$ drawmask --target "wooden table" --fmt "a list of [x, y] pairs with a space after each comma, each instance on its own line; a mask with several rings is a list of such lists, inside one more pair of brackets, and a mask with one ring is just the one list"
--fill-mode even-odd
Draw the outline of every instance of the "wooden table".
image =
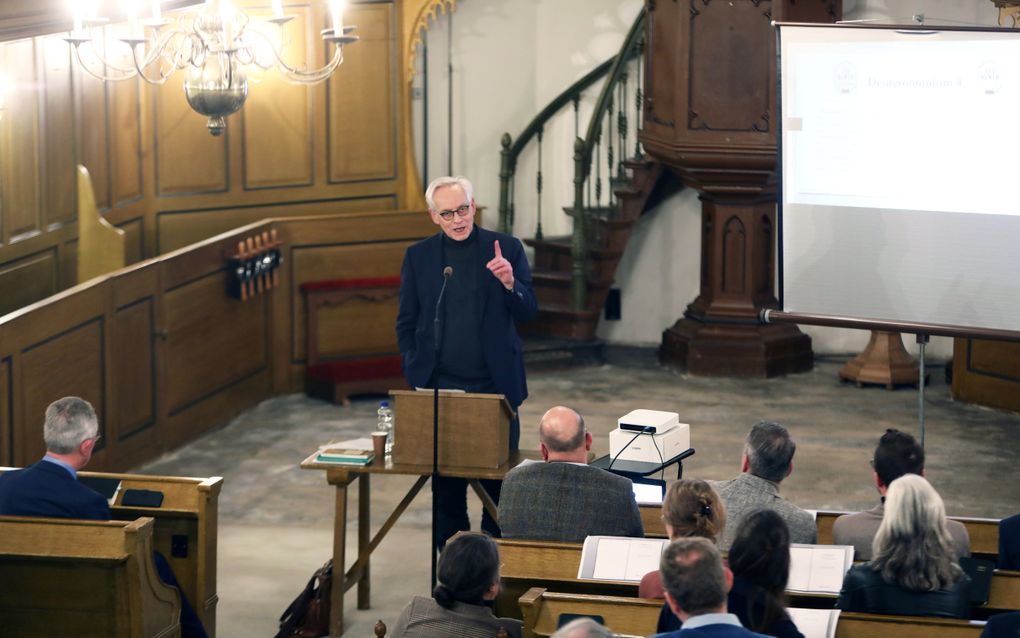
[[[432, 470], [431, 465], [394, 464], [390, 458], [381, 463], [377, 459], [367, 466], [352, 466], [316, 462], [317, 451], [301, 462], [301, 469], [325, 470], [327, 482], [336, 487], [333, 552], [333, 586], [331, 592], [330, 637], [339, 637], [343, 630], [343, 598], [347, 590], [357, 585], [357, 609], [370, 609], [370, 578], [369, 561], [371, 554], [428, 481]], [[370, 478], [372, 474], [418, 476], [415, 482], [375, 535], [370, 538]], [[441, 471], [442, 476], [465, 478], [494, 520], [498, 520], [496, 505], [481, 485], [480, 479], [502, 479], [508, 471], [526, 459], [541, 459], [538, 451], [518, 451], [512, 451], [507, 463], [495, 469], [473, 468], [448, 468]], [[358, 479], [358, 558], [344, 573], [347, 518], [347, 488]]]

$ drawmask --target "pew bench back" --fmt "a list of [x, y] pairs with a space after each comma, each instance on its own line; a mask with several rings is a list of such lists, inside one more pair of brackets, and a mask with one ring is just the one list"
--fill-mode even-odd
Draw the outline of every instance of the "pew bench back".
[[0, 517], [0, 617], [5, 638], [36, 636], [73, 636], [87, 638], [171, 638], [179, 636], [180, 601], [178, 592], [160, 581], [152, 561], [153, 519], [144, 517], [131, 522], [15, 517]]

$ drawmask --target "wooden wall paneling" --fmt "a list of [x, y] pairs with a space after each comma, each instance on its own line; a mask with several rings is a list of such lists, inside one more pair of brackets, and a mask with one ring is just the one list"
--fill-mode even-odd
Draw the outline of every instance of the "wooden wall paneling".
[[[304, 385], [305, 331], [306, 303], [300, 289], [300, 282], [333, 277], [349, 277], [399, 274], [405, 246], [435, 232], [435, 226], [424, 211], [392, 211], [375, 213], [347, 214], [324, 217], [273, 220], [285, 243], [284, 283], [276, 293], [286, 295], [286, 301], [276, 303], [274, 314], [274, 389], [278, 392], [301, 390]], [[379, 327], [381, 340], [387, 331], [395, 334], [395, 326]], [[337, 257], [331, 253], [351, 249]], [[359, 333], [365, 328], [359, 325]]]
[[[13, 402], [12, 391], [12, 375], [11, 366], [12, 358], [8, 352], [0, 352], [0, 464], [9, 466], [13, 464], [12, 443], [13, 434], [12, 429], [12, 406]], [[2, 327], [0, 328], [0, 337], [3, 333]]]
[[954, 339], [952, 392], [954, 399], [1020, 412], [1020, 343], [969, 339]]
[[171, 446], [187, 441], [266, 397], [271, 391], [269, 359], [271, 291], [244, 302], [226, 296], [227, 278], [225, 256], [235, 251], [238, 240], [268, 230], [270, 224], [256, 224], [167, 257], [161, 261], [162, 321], [159, 329], [167, 334], [162, 346], [163, 400], [163, 415], [166, 420], [165, 436]]
[[165, 252], [181, 248], [222, 233], [271, 217], [278, 218], [353, 211], [379, 211], [392, 210], [395, 205], [395, 198], [392, 194], [375, 197], [299, 202], [285, 202], [281, 204], [210, 210], [191, 210], [163, 211], [157, 214], [157, 234], [159, 252]]
[[58, 253], [54, 246], [37, 253], [0, 264], [0, 317], [53, 294], [58, 291]]
[[[106, 419], [105, 340], [109, 335], [105, 320], [106, 288], [104, 281], [26, 310], [7, 325], [8, 334], [18, 336], [18, 355], [20, 359], [18, 386], [15, 400], [22, 404], [22, 419], [14, 424], [14, 464], [23, 465], [37, 461], [45, 451], [41, 425], [46, 407], [54, 400], [67, 395], [80, 396], [91, 402], [100, 417], [100, 434], [107, 435]], [[97, 469], [104, 466], [107, 443], [102, 441], [93, 459]]]
[[[399, 275], [404, 254], [411, 241], [356, 244], [349, 243], [311, 247], [294, 247], [292, 254], [292, 285], [300, 294], [300, 285], [306, 281], [393, 276]], [[360, 352], [396, 351], [395, 330], [396, 302], [384, 304], [364, 302], [347, 304], [323, 311], [320, 315], [320, 343], [327, 354], [354, 354]], [[300, 303], [293, 304], [292, 341], [293, 362], [302, 363], [306, 356], [306, 304], [302, 296]], [[334, 327], [350, 320], [348, 327], [352, 329], [350, 338], [329, 338], [330, 327]], [[370, 312], [381, 312], [380, 307], [392, 312], [392, 316], [377, 316], [371, 321]]]
[[[276, 71], [264, 72], [260, 70], [249, 72], [249, 82], [259, 81], [253, 84], [239, 120], [243, 137], [243, 179], [246, 190], [286, 186], [307, 186], [313, 184], [313, 154], [323, 146], [312, 133], [312, 95], [320, 94], [321, 88], [293, 84], [286, 81]], [[294, 16], [293, 20], [284, 26], [284, 58], [293, 66], [301, 69], [311, 58], [313, 49], [310, 42], [321, 42], [317, 21], [313, 19], [311, 7], [287, 6], [287, 13]], [[249, 11], [253, 17], [265, 15], [270, 12], [254, 10]]]
[[395, 17], [392, 3], [350, 4], [348, 22], [358, 26], [359, 41], [344, 50], [345, 61], [341, 68], [328, 82], [329, 87], [327, 111], [329, 179], [330, 183], [374, 179], [388, 179], [397, 177], [397, 120], [398, 106], [395, 101], [396, 71], [400, 66], [396, 58], [399, 49], [395, 41]]
[[183, 73], [176, 73], [161, 87], [147, 87], [153, 96], [154, 120], [151, 136], [156, 153], [155, 177], [156, 195], [162, 197], [173, 195], [212, 193], [230, 191], [227, 145], [234, 135], [238, 121], [236, 114], [229, 117], [227, 131], [219, 137], [211, 136], [207, 131], [205, 119], [190, 108], [183, 96]]
[[0, 206], [4, 219], [2, 243], [14, 243], [37, 234], [41, 231], [39, 168], [40, 163], [39, 142], [39, 92], [34, 89], [37, 85], [36, 41], [26, 40], [3, 45], [3, 68], [9, 75], [14, 88], [7, 97], [4, 117], [0, 121], [4, 140], [0, 183], [3, 187], [3, 197]]
[[155, 322], [155, 307], [153, 295], [147, 295], [114, 308], [110, 323], [111, 354], [109, 363], [111, 370], [111, 401], [116, 413], [116, 431], [111, 432], [111, 437], [120, 442], [156, 424], [155, 395], [155, 362], [153, 354], [153, 340], [156, 329]]
[[48, 230], [56, 225], [71, 224], [77, 219], [76, 209], [77, 149], [74, 125], [74, 107], [71, 56], [68, 44], [58, 37], [46, 37], [39, 40], [42, 60], [43, 124], [41, 128], [43, 156], [42, 193], [44, 227]]
[[78, 134], [80, 138], [80, 161], [89, 171], [97, 207], [101, 210], [111, 208], [110, 167], [110, 157], [108, 141], [108, 90], [112, 87], [78, 70], [75, 75], [79, 89], [81, 105], [78, 123]]
[[[109, 136], [109, 147], [111, 170], [111, 207], [121, 206], [141, 198], [143, 193], [142, 179], [140, 105], [140, 81], [122, 81], [109, 84], [109, 109], [111, 125]], [[188, 163], [193, 162], [192, 155], [181, 155], [178, 159]], [[179, 100], [183, 100], [183, 94], [174, 96]]]
[[140, 216], [117, 224], [117, 227], [125, 231], [125, 262], [127, 266], [140, 261], [145, 258], [144, 237], [144, 217]]

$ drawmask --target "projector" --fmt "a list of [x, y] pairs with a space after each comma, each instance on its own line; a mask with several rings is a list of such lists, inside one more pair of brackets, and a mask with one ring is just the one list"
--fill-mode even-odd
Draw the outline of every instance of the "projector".
[[620, 461], [638, 461], [658, 464], [676, 456], [690, 448], [690, 424], [680, 423], [678, 413], [639, 409], [629, 413], [618, 420], [618, 428], [610, 432], [610, 457]]
[[661, 433], [679, 425], [678, 413], [643, 409], [636, 409], [618, 419], [618, 427], [623, 430], [628, 430], [634, 432], [646, 432], [650, 429], [657, 433]]

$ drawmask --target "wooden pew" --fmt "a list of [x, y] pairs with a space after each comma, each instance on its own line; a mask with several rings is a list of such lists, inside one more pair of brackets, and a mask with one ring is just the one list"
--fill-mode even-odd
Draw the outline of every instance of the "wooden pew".
[[132, 522], [12, 517], [0, 517], [0, 631], [5, 638], [19, 638], [23, 636], [66, 636], [106, 638], [169, 638], [179, 636], [180, 601], [178, 592], [160, 581], [152, 561], [153, 518], [140, 518]]
[[[638, 584], [633, 582], [581, 580], [577, 578], [583, 544], [542, 541], [498, 539], [502, 568], [503, 590], [496, 602], [497, 615], [519, 618], [519, 610], [516, 601], [531, 587], [541, 587], [557, 592], [637, 598]], [[975, 615], [982, 617], [994, 612], [1020, 610], [1020, 571], [997, 570], [993, 576], [988, 604], [974, 609]], [[830, 608], [835, 604], [836, 594], [788, 592], [791, 607]]]
[[[998, 519], [963, 517], [948, 517], [964, 524], [970, 538], [972, 557], [996, 561], [998, 553]], [[665, 528], [661, 518], [661, 505], [640, 505], [639, 510], [647, 537], [666, 537]], [[832, 544], [832, 530], [836, 518], [849, 512], [818, 510], [816, 518], [819, 544]]]
[[[153, 548], [164, 556], [172, 568], [182, 589], [197, 613], [210, 638], [215, 638], [216, 608], [218, 601], [216, 571], [218, 512], [218, 497], [224, 480], [220, 477], [198, 478], [107, 473], [83, 471], [78, 474], [83, 477], [106, 477], [121, 480], [121, 489], [110, 511], [114, 520], [130, 521], [142, 516], [154, 518]], [[160, 508], [126, 507], [121, 504], [127, 489], [139, 489], [160, 491], [165, 495]], [[0, 468], [1, 473], [14, 468]]]
[[[998, 556], [998, 532], [999, 520], [995, 519], [951, 516], [950, 519], [961, 522], [967, 530], [971, 546], [972, 557], [996, 561]], [[836, 518], [848, 512], [818, 510], [816, 517], [816, 523], [818, 531], [818, 544], [833, 544], [832, 530]]]
[[[645, 599], [579, 594], [553, 593], [538, 587], [529, 590], [518, 599], [524, 621], [524, 638], [548, 637], [555, 631], [561, 614], [584, 614], [601, 616], [609, 628], [617, 634], [647, 636], [654, 633], [663, 601]], [[871, 638], [875, 636], [886, 638], [977, 638], [982, 630], [982, 624], [967, 621], [905, 616], [887, 616], [853, 613], [841, 613], [836, 632], [836, 638]]]

